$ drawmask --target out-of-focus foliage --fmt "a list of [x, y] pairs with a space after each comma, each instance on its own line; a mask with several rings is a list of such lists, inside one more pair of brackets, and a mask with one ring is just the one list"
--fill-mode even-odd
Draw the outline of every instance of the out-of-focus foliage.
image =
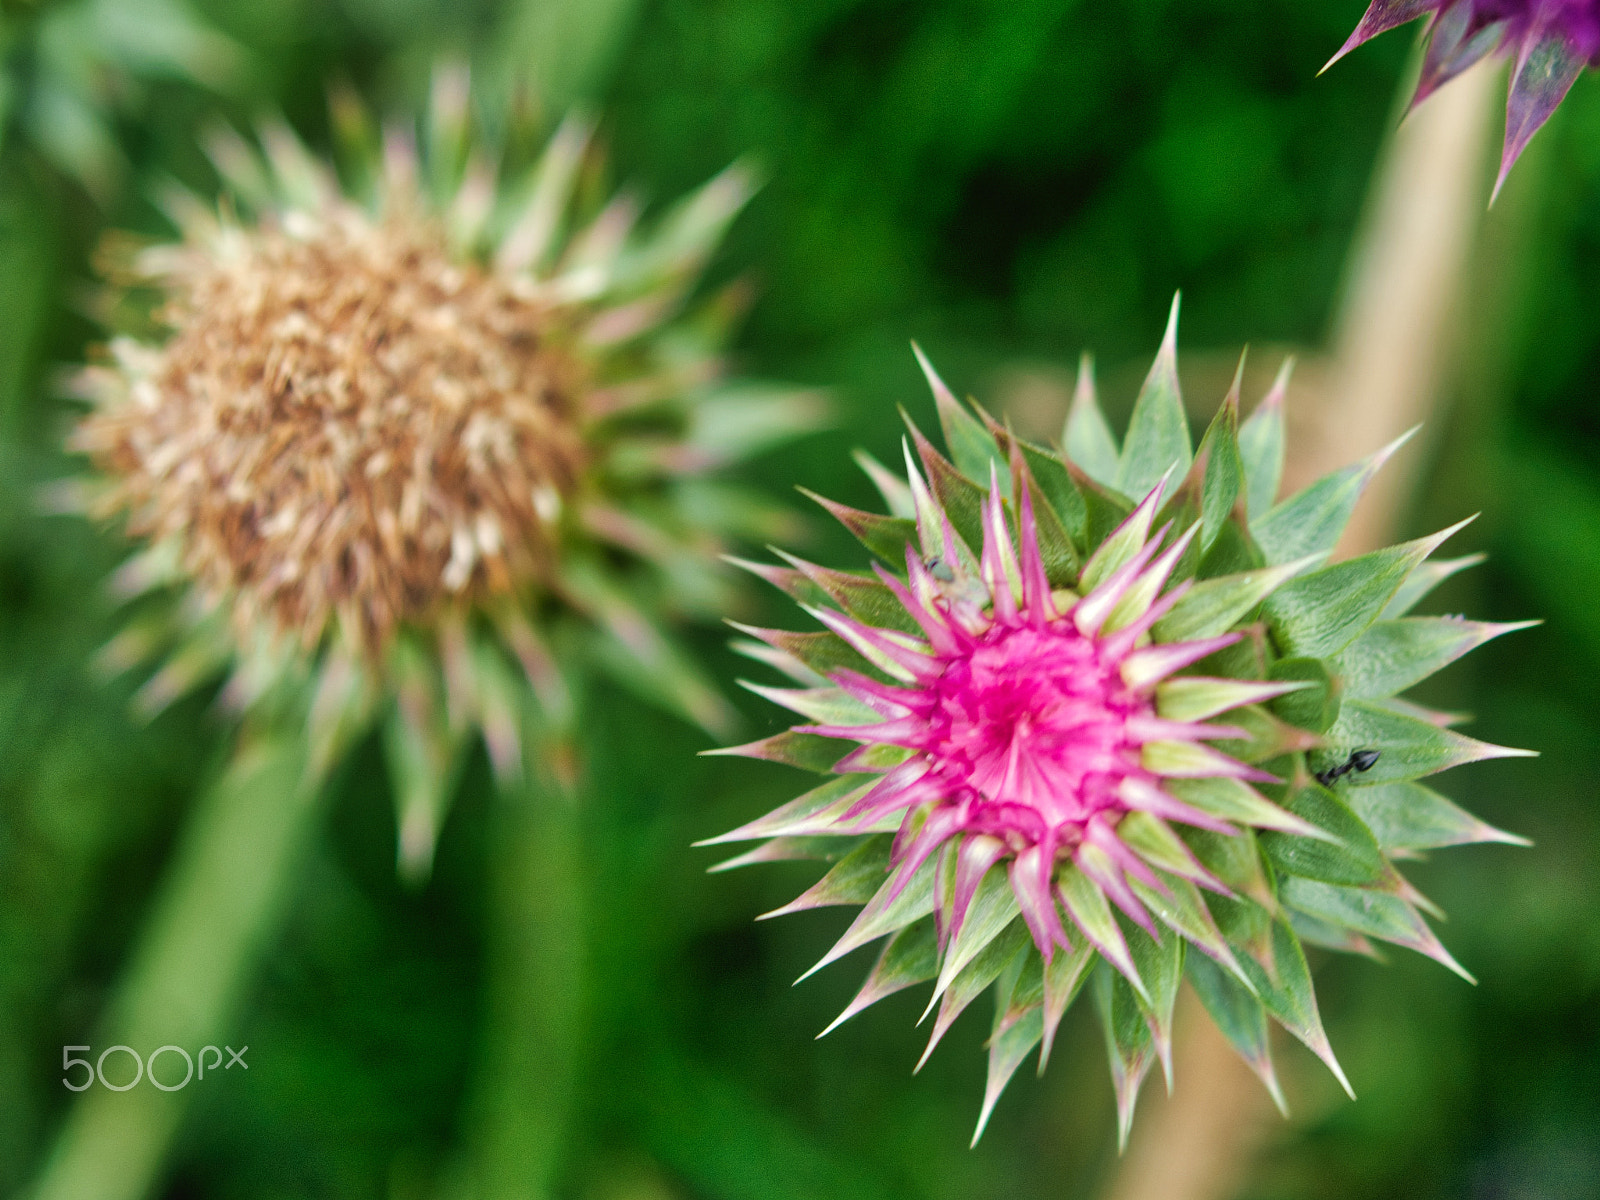
[[[853, 504], [871, 499], [844, 450], [896, 453], [898, 402], [927, 415], [906, 339], [918, 336], [957, 388], [984, 393], [1007, 363], [1065, 364], [1094, 347], [1116, 405], [1118, 366], [1155, 337], [1173, 287], [1185, 289], [1186, 343], [1235, 353], [1244, 340], [1315, 345], [1325, 334], [1372, 163], [1400, 88], [1406, 39], [1381, 39], [1322, 79], [1314, 74], [1360, 15], [1361, 1], [1216, 0], [612, 0], [613, 32], [582, 26], [588, 58], [553, 50], [582, 6], [543, 0], [267, 0], [247, 6], [212, 0], [193, 9], [250, 64], [228, 94], [163, 77], [106, 125], [132, 182], [103, 211], [14, 114], [0, 158], [0, 1014], [0, 1193], [32, 1173], [70, 1096], [60, 1084], [60, 1046], [89, 1042], [192, 794], [216, 769], [217, 724], [197, 701], [140, 728], [87, 665], [112, 616], [96, 585], [119, 547], [36, 507], [38, 485], [64, 471], [52, 363], [80, 361], [96, 330], [81, 314], [93, 247], [107, 228], [161, 229], [141, 188], [168, 174], [210, 190], [197, 134], [209, 120], [282, 107], [312, 142], [326, 141], [326, 83], [346, 78], [381, 107], [420, 99], [433, 56], [467, 51], [485, 66], [549, 63], [517, 103], [601, 100], [618, 180], [670, 198], [746, 152], [760, 156], [770, 183], [736, 231], [722, 270], [752, 270], [760, 293], [741, 352], [760, 372], [839, 387], [840, 430], [749, 472], [776, 491], [798, 481]], [[1324, 1019], [1361, 1100], [1344, 1102], [1291, 1052], [1284, 1071], [1296, 1117], [1258, 1163], [1247, 1192], [1263, 1197], [1591, 1196], [1600, 1185], [1600, 928], [1596, 862], [1600, 860], [1600, 416], [1600, 83], [1585, 77], [1526, 155], [1487, 223], [1435, 461], [1401, 535], [1483, 508], [1461, 545], [1492, 557], [1439, 592], [1439, 607], [1499, 619], [1544, 612], [1550, 623], [1447, 671], [1423, 700], [1476, 713], [1475, 737], [1543, 749], [1542, 759], [1490, 765], [1448, 782], [1467, 806], [1538, 845], [1467, 850], [1415, 869], [1418, 885], [1451, 912], [1450, 947], [1483, 982], [1475, 990], [1415, 956], [1319, 963]], [[589, 932], [581, 1133], [566, 1151], [566, 1194], [592, 1200], [1089, 1196], [1112, 1164], [1113, 1108], [1095, 1030], [1069, 1017], [1046, 1080], [1014, 1083], [977, 1151], [965, 1150], [981, 1082], [982, 1016], [957, 1024], [914, 1088], [920, 998], [901, 996], [812, 1045], [851, 991], [851, 972], [788, 988], [843, 928], [837, 912], [749, 926], [810, 878], [795, 864], [708, 884], [689, 844], [783, 800], [772, 775], [728, 760], [695, 760], [702, 736], [609, 692], [587, 737], [596, 772], [582, 811]], [[245, 1019], [251, 1072], [207, 1077], [180, 1142], [170, 1196], [427, 1197], [445, 1192], [469, 1117], [461, 1102], [477, 1046], [488, 764], [468, 770], [428, 887], [412, 894], [394, 879], [394, 826], [380, 746], [367, 745], [337, 782], [331, 815]], [[12, 38], [79, 5], [6, 2]], [[813, 557], [855, 562], [845, 539], [818, 523]], [[740, 668], [710, 632], [696, 646], [728, 681]], [[749, 704], [751, 737], [776, 718]], [[120, 18], [140, 5], [96, 0]]]
[[239, 46], [213, 28], [183, 0], [15, 0], [0, 11], [0, 138], [19, 125], [49, 160], [103, 200], [109, 200], [127, 165], [114, 128], [119, 119], [135, 119], [149, 81], [166, 78], [225, 88], [245, 66]]

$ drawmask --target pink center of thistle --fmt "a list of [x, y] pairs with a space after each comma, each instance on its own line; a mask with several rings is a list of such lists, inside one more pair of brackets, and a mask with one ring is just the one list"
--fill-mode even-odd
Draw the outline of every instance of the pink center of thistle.
[[972, 796], [967, 828], [1037, 843], [1048, 829], [1058, 830], [1069, 845], [1088, 818], [1102, 811], [1127, 809], [1117, 792], [1123, 779], [1143, 772], [1139, 764], [1140, 743], [1129, 736], [1129, 719], [1155, 715], [1150, 699], [1134, 694], [1122, 681], [1119, 661], [1109, 660], [1103, 643], [1081, 633], [1064, 617], [1042, 626], [1010, 622], [993, 624], [970, 653], [950, 660], [941, 676], [930, 684], [926, 739], [918, 739], [934, 773], [956, 793]]

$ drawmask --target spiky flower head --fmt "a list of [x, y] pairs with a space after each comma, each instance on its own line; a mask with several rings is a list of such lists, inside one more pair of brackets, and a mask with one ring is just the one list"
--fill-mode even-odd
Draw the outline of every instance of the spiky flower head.
[[124, 516], [128, 533], [147, 544], [116, 579], [124, 595], [159, 592], [108, 650], [112, 665], [163, 660], [140, 694], [149, 711], [222, 674], [224, 701], [243, 711], [274, 710], [293, 692], [322, 763], [373, 717], [384, 719], [400, 788], [403, 861], [426, 866], [457, 755], [470, 731], [482, 731], [497, 772], [517, 775], [530, 730], [558, 760], [573, 716], [568, 674], [589, 660], [710, 729], [726, 728], [727, 705], [663, 633], [664, 617], [718, 611], [728, 598], [715, 561], [722, 534], [783, 529], [782, 515], [706, 475], [725, 462], [807, 428], [818, 414], [813, 395], [725, 382], [718, 350], [736, 295], [693, 298], [701, 267], [749, 193], [748, 173], [731, 168], [641, 233], [634, 199], [603, 200], [587, 122], [569, 119], [523, 172], [510, 170], [474, 133], [464, 73], [442, 70], [421, 141], [403, 125], [378, 134], [352, 96], [336, 95], [334, 126], [343, 136], [342, 172], [314, 158], [284, 124], [266, 124], [257, 145], [225, 132], [209, 148], [229, 191], [220, 210], [175, 190], [166, 204], [184, 239], [125, 256], [120, 283], [160, 295], [153, 336], [113, 340], [106, 362], [83, 372], [81, 390], [96, 406], [72, 437], [98, 470], [83, 486], [92, 513]]
[[1394, 446], [1278, 502], [1286, 374], [1241, 430], [1237, 382], [1194, 454], [1176, 377], [1174, 318], [1119, 451], [1098, 408], [1086, 368], [1058, 451], [1031, 444], [960, 405], [925, 362], [952, 462], [912, 427], [904, 482], [865, 459], [893, 514], [883, 517], [823, 501], [881, 560], [870, 574], [839, 572], [789, 557], [785, 566], [746, 565], [798, 599], [823, 628], [809, 633], [751, 629], [748, 650], [803, 685], [752, 690], [805, 716], [807, 724], [725, 752], [782, 762], [831, 776], [795, 801], [712, 842], [762, 842], [721, 868], [781, 859], [821, 859], [834, 866], [783, 912], [857, 903], [864, 907], [819, 967], [879, 938], [888, 941], [842, 1021], [890, 993], [932, 979], [930, 1053], [958, 1014], [992, 985], [996, 1003], [980, 1134], [1003, 1087], [1035, 1045], [1043, 1071], [1059, 1021], [1081, 988], [1091, 987], [1105, 1032], [1124, 1139], [1142, 1079], [1159, 1060], [1171, 1086], [1171, 1022], [1179, 981], [1188, 977], [1218, 1026], [1282, 1104], [1267, 1046], [1269, 1017], [1309, 1046], [1345, 1082], [1321, 1025], [1302, 943], [1368, 953], [1374, 938], [1417, 949], [1463, 974], [1420, 915], [1432, 907], [1398, 872], [1393, 861], [1436, 846], [1511, 838], [1470, 816], [1417, 780], [1465, 761], [1518, 753], [1450, 732], [1449, 719], [1396, 696], [1507, 626], [1405, 614], [1433, 585], [1471, 561], [1429, 559], [1453, 530], [1330, 565], [1327, 560], [1363, 488]]
[[1373, 0], [1356, 28], [1328, 66], [1376, 35], [1425, 16], [1428, 20], [1426, 50], [1412, 105], [1419, 104], [1441, 86], [1492, 53], [1512, 59], [1505, 138], [1496, 192], [1532, 136], [1550, 117], [1584, 68], [1600, 63], [1600, 0]]

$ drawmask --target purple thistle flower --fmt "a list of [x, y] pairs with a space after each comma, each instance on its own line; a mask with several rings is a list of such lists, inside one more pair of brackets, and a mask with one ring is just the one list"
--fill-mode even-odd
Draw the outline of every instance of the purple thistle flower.
[[[880, 576], [921, 628], [922, 637], [892, 637], [847, 615], [829, 616], [828, 625], [852, 643], [874, 649], [901, 684], [884, 684], [847, 669], [833, 675], [842, 692], [879, 720], [799, 726], [797, 731], [910, 752], [901, 762], [839, 765], [883, 775], [836, 820], [839, 832], [854, 832], [892, 817], [900, 821], [890, 860], [890, 899], [940, 850], [961, 839], [941, 945], [958, 936], [984, 870], [1004, 858], [1022, 916], [1044, 961], [1075, 946], [1052, 901], [1059, 894], [1081, 936], [1143, 988], [1122, 936], [1093, 913], [1076, 912], [1066, 885], [1053, 878], [1058, 860], [1083, 872], [1131, 920], [1155, 936], [1156, 925], [1131, 888], [1133, 880], [1162, 892], [1167, 889], [1113, 831], [1133, 811], [1226, 831], [1227, 825], [1162, 790], [1168, 776], [1272, 781], [1272, 777], [1202, 746], [1208, 740], [1244, 738], [1243, 729], [1181, 718], [1160, 687], [1172, 673], [1238, 640], [1238, 633], [1159, 646], [1148, 644], [1148, 631], [1188, 589], [1180, 587], [1155, 600], [1198, 527], [1151, 561], [1164, 530], [1082, 597], [1050, 586], [1041, 554], [1036, 520], [1025, 489], [1018, 537], [1014, 542], [994, 479], [984, 511], [986, 535], [977, 582], [958, 576], [943, 583], [907, 549], [908, 587], [879, 568]], [[1291, 683], [1236, 684], [1211, 680], [1219, 710], [1273, 698], [1299, 687]], [[1162, 493], [1159, 485], [1122, 525], [1125, 534], [1146, 528]], [[1189, 878], [1228, 894], [1196, 861]]]
[[1600, 0], [1373, 0], [1359, 24], [1328, 66], [1371, 38], [1422, 16], [1428, 16], [1427, 47], [1412, 106], [1419, 104], [1442, 85], [1493, 52], [1513, 57], [1504, 145], [1495, 194], [1532, 136], [1550, 117], [1585, 66], [1600, 64]]
[[762, 843], [715, 869], [786, 859], [821, 859], [834, 865], [812, 888], [772, 915], [832, 905], [862, 905], [856, 919], [813, 971], [873, 941], [887, 939], [870, 976], [835, 1025], [891, 993], [933, 979], [931, 1051], [963, 1009], [992, 984], [996, 1005], [980, 1133], [1009, 1078], [1036, 1045], [1042, 1070], [1064, 1011], [1087, 984], [1102, 1015], [1124, 1139], [1141, 1082], [1159, 1061], [1171, 1086], [1171, 1014], [1180, 981], [1189, 979], [1219, 1027], [1282, 1104], [1266, 1040], [1269, 1017], [1290, 1030], [1344, 1080], [1322, 1028], [1301, 942], [1370, 954], [1374, 938], [1415, 949], [1464, 974], [1421, 916], [1432, 908], [1393, 865], [1423, 847], [1514, 838], [1477, 821], [1415, 780], [1456, 764], [1519, 753], [1449, 731], [1450, 718], [1398, 699], [1398, 693], [1510, 626], [1405, 615], [1431, 587], [1464, 564], [1426, 561], [1452, 530], [1333, 565], [1325, 563], [1361, 491], [1394, 447], [1275, 503], [1282, 467], [1284, 378], [1241, 429], [1236, 387], [1194, 452], [1177, 386], [1175, 317], [1119, 450], [1098, 408], [1087, 371], [1057, 451], [1024, 442], [983, 414], [966, 411], [927, 365], [951, 459], [912, 428], [904, 481], [864, 457], [891, 516], [824, 503], [880, 560], [869, 575], [832, 570], [784, 554], [788, 566], [741, 564], [796, 598], [823, 629], [807, 632], [747, 628], [743, 650], [802, 686], [750, 689], [802, 715], [806, 723], [727, 753], [776, 761], [831, 776], [787, 805], [712, 841]]

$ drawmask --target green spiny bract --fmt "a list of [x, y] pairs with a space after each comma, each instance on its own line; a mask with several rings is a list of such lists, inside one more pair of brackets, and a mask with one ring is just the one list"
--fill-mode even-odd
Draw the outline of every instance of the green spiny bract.
[[1042, 1072], [1064, 1010], [1087, 987], [1104, 1026], [1124, 1140], [1140, 1084], [1158, 1059], [1171, 1081], [1171, 1025], [1178, 985], [1186, 977], [1221, 1030], [1282, 1105], [1268, 1048], [1268, 1019], [1278, 1021], [1345, 1081], [1321, 1024], [1302, 943], [1368, 953], [1374, 938], [1414, 949], [1465, 975], [1424, 921], [1432, 905], [1401, 877], [1394, 860], [1437, 846], [1516, 839], [1475, 819], [1418, 780], [1460, 763], [1520, 753], [1469, 739], [1399, 694], [1482, 642], [1516, 627], [1407, 614], [1430, 588], [1467, 562], [1429, 559], [1453, 530], [1340, 562], [1327, 562], [1362, 490], [1394, 446], [1274, 504], [1283, 464], [1285, 374], [1241, 429], [1237, 382], [1194, 452], [1177, 385], [1174, 316], [1119, 451], [1084, 372], [1062, 439], [1065, 453], [1029, 443], [959, 404], [924, 360], [950, 457], [911, 428], [904, 481], [865, 458], [891, 512], [881, 516], [823, 502], [882, 561], [868, 574], [833, 571], [786, 555], [787, 566], [745, 565], [798, 600], [824, 627], [814, 633], [753, 629], [745, 649], [801, 686], [751, 689], [805, 716], [809, 723], [727, 753], [777, 761], [830, 776], [798, 799], [712, 842], [762, 842], [716, 869], [790, 858], [833, 863], [822, 879], [780, 913], [836, 904], [864, 907], [818, 968], [867, 943], [887, 939], [862, 989], [834, 1025], [899, 989], [933, 979], [931, 1051], [966, 1005], [992, 986], [995, 1009], [979, 1135], [1008, 1079], [1036, 1045]]
[[731, 589], [718, 553], [740, 536], [779, 537], [792, 527], [786, 512], [714, 476], [724, 465], [813, 427], [820, 413], [816, 394], [726, 379], [719, 348], [739, 307], [739, 287], [699, 297], [700, 272], [752, 188], [748, 173], [736, 165], [645, 227], [633, 197], [605, 197], [587, 121], [569, 119], [521, 171], [484, 143], [472, 120], [465, 72], [438, 72], [426, 121], [379, 130], [352, 95], [334, 95], [339, 169], [316, 159], [282, 122], [264, 124], [257, 143], [223, 130], [208, 147], [226, 189], [220, 208], [173, 186], [163, 198], [184, 238], [125, 257], [118, 282], [160, 293], [159, 327], [111, 342], [107, 362], [82, 372], [80, 392], [96, 406], [73, 436], [97, 470], [77, 483], [82, 505], [146, 543], [113, 580], [119, 596], [137, 605], [104, 660], [119, 670], [158, 661], [136, 700], [150, 714], [196, 687], [225, 678], [221, 701], [247, 718], [303, 728], [318, 772], [374, 721], [382, 725], [399, 803], [401, 867], [425, 872], [463, 750], [481, 734], [498, 777], [512, 780], [531, 764], [560, 783], [570, 777], [574, 674], [596, 667], [711, 731], [726, 731], [732, 709], [666, 632], [671, 619], [725, 613]]

